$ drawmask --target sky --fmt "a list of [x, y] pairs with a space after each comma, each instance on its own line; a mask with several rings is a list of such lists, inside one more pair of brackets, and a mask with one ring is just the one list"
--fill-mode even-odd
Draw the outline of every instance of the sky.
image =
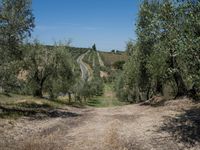
[[113, 49], [120, 50], [125, 50], [126, 42], [131, 39], [136, 39], [135, 30], [135, 23], [136, 23], [139, 6], [139, 0], [32, 0], [33, 6], [33, 12], [36, 19], [35, 22], [36, 26], [33, 32], [33, 37], [39, 39], [42, 43], [47, 44], [53, 44], [57, 41], [63, 41], [70, 40], [72, 41], [71, 45], [77, 47], [91, 47], [95, 43], [98, 50], [109, 51]]

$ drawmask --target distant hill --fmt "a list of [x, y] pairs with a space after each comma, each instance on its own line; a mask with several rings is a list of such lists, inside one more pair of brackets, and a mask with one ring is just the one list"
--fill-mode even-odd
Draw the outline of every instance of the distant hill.
[[[118, 51], [108, 52], [102, 50], [98, 50], [99, 53], [106, 67], [107, 66], [112, 66], [115, 62], [120, 61], [126, 61], [128, 60], [128, 56], [126, 52], [122, 51]], [[92, 50], [92, 48], [88, 48], [76, 47], [68, 47], [69, 49], [69, 51], [76, 60], [81, 54], [85, 53], [89, 50]], [[49, 48], [54, 47], [50, 45], [49, 45], [45, 45]], [[86, 57], [85, 60], [87, 59]], [[96, 61], [98, 61], [97, 59]]]
[[[67, 48], [68, 48], [70, 53], [71, 53], [74, 58], [79, 58], [77, 57], [84, 53], [91, 49], [92, 48], [85, 48], [75, 47], [67, 46]], [[53, 48], [55, 46], [51, 45], [45, 45], [45, 47], [49, 48]]]

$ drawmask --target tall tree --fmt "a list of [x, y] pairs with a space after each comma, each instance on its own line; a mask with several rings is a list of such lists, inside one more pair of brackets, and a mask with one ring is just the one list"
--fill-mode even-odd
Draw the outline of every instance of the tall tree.
[[177, 11], [175, 5], [171, 0], [165, 0], [161, 8], [161, 13], [160, 18], [162, 29], [161, 37], [162, 35], [162, 46], [163, 50], [165, 50], [167, 54], [167, 60], [168, 70], [169, 72], [172, 76], [173, 77], [177, 87], [177, 93], [176, 97], [183, 96], [187, 94], [187, 88], [184, 82], [182, 74], [182, 71], [179, 63], [178, 60], [181, 60], [181, 50], [178, 44], [178, 43], [180, 36], [181, 29], [178, 24], [179, 19]]
[[191, 96], [195, 97], [198, 89], [199, 89], [200, 85], [200, 44], [199, 46], [200, 38], [200, 23], [199, 25], [200, 19], [200, 13], [199, 15], [200, 9], [200, 1], [198, 0], [182, 0], [184, 1], [179, 1], [178, 4], [177, 10], [179, 14], [179, 20], [178, 24], [181, 30], [181, 32], [179, 32], [180, 36], [179, 41], [179, 48], [180, 46], [182, 51], [181, 54], [182, 60], [185, 60], [181, 63], [185, 65], [184, 71], [184, 75], [187, 76], [187, 83], [189, 80], [189, 88], [191, 88], [193, 92]]
[[139, 89], [141, 93], [141, 100], [147, 100], [149, 97], [151, 85], [151, 80], [150, 73], [147, 68], [148, 58], [152, 52], [153, 50], [154, 43], [156, 42], [156, 34], [154, 31], [154, 26], [152, 26], [153, 21], [158, 8], [157, 9], [158, 2], [156, 1], [144, 0], [141, 5], [139, 14], [138, 18], [137, 29], [136, 31], [138, 36], [138, 44], [140, 61], [139, 70], [138, 83]]
[[18, 72], [20, 69], [18, 65], [20, 63], [15, 61], [22, 60], [23, 56], [22, 47], [23, 40], [30, 36], [32, 31], [34, 27], [34, 17], [32, 13], [31, 5], [31, 1], [29, 0], [1, 0], [0, 3], [0, 78], [1, 82], [0, 83], [0, 87], [4, 89], [7, 92], [12, 86], [16, 87], [17, 77]]

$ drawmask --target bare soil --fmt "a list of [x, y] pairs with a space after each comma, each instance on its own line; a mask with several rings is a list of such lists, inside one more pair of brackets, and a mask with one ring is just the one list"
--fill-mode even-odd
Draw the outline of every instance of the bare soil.
[[67, 107], [59, 112], [74, 114], [72, 115], [63, 116], [62, 113], [55, 115], [56, 117], [43, 118], [43, 117], [34, 118], [29, 117], [16, 120], [0, 119], [0, 150], [22, 150], [83, 150], [181, 150], [188, 149], [195, 150], [200, 149], [200, 128], [200, 113], [198, 105], [190, 100], [186, 99], [180, 99], [182, 100], [166, 101], [163, 106], [155, 107], [139, 104], [124, 106], [104, 108], [77, 108]]

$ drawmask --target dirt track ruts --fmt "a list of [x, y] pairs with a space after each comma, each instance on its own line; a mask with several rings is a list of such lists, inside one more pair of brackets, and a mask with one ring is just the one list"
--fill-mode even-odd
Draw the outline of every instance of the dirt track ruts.
[[75, 150], [119, 150], [123, 149], [138, 150], [147, 150], [151, 149], [160, 150], [178, 150], [184, 149], [184, 145], [177, 142], [173, 139], [169, 133], [159, 130], [162, 125], [164, 120], [169, 117], [173, 117], [181, 112], [176, 110], [175, 110], [170, 106], [159, 107], [143, 106], [137, 105], [132, 105], [108, 108], [87, 108], [83, 109], [75, 108], [67, 108], [67, 111], [73, 112], [79, 114], [75, 117], [64, 117], [50, 118], [43, 120], [32, 120], [22, 119], [15, 122], [8, 126], [1, 124], [0, 129], [1, 133], [0, 138], [2, 147], [0, 149], [4, 150], [9, 149], [8, 145], [10, 145], [10, 149], [17, 149], [31, 147], [39, 149], [37, 146], [41, 144], [41, 147], [45, 145], [44, 149], [52, 149]]

